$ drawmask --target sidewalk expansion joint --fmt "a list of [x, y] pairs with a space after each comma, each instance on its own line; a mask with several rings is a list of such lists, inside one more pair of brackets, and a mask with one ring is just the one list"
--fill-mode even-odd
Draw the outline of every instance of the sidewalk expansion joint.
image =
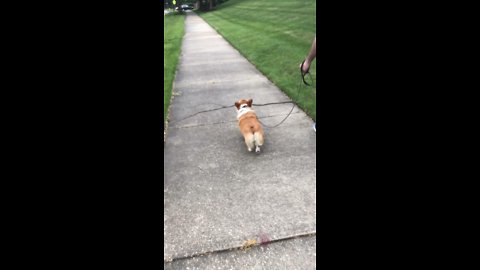
[[[216, 250], [200, 252], [185, 256], [182, 256], [174, 258], [164, 259], [164, 263], [171, 263], [174, 261], [183, 260], [192, 258], [197, 257], [209, 255], [223, 253], [237, 250], [246, 252], [244, 248], [245, 248], [244, 244], [239, 246], [234, 247]], [[312, 233], [307, 233], [289, 236], [273, 240], [271, 240], [267, 242], [254, 244], [253, 247], [260, 246], [265, 246], [274, 243], [278, 242], [289, 241], [300, 238], [312, 237], [316, 236], [316, 232], [310, 232]]]

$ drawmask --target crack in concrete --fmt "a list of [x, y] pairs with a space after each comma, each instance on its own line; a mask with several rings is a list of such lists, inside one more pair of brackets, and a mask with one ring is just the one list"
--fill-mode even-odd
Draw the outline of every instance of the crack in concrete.
[[[171, 263], [174, 261], [183, 260], [201, 256], [221, 253], [228, 252], [236, 250], [241, 250], [243, 246], [244, 245], [239, 245], [229, 248], [227, 248], [209, 251], [205, 251], [191, 254], [191, 255], [184, 256], [180, 256], [175, 258], [170, 257], [166, 259], [164, 257], [164, 263]], [[293, 240], [298, 238], [311, 237], [315, 236], [316, 238], [316, 231], [314, 232], [306, 233], [288, 236], [286, 237], [280, 238], [273, 240], [271, 240], [265, 243], [258, 243], [253, 246], [253, 248], [255, 248], [261, 245], [267, 245], [278, 242]]]

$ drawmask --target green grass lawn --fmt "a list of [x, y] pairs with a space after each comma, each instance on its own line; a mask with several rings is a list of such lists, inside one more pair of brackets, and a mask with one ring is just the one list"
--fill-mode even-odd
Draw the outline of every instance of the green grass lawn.
[[264, 74], [291, 98], [310, 116], [316, 121], [316, 60], [312, 64], [310, 70], [313, 86], [308, 88], [302, 87], [297, 95], [301, 79], [300, 72], [298, 67], [308, 53], [316, 33], [316, 0], [266, 0], [262, 1], [254, 0], [229, 0], [212, 11], [208, 12], [196, 12], [203, 18]]
[[166, 119], [167, 115], [171, 97], [172, 93], [172, 87], [176, 69], [180, 53], [181, 44], [184, 33], [184, 27], [185, 15], [180, 15], [173, 13], [164, 16], [164, 122]]

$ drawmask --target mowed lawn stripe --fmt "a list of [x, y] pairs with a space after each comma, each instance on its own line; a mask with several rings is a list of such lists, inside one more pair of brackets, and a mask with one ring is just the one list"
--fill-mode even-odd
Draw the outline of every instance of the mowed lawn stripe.
[[[301, 79], [298, 65], [306, 57], [316, 32], [316, 2], [311, 0], [300, 1], [292, 0], [287, 1], [273, 0], [258, 1], [252, 0], [231, 0], [219, 6], [214, 11], [197, 13], [202, 17], [264, 74], [291, 98], [316, 121], [316, 86], [305, 89], [300, 83]], [[316, 61], [314, 61], [310, 70], [313, 79], [316, 80]], [[302, 86], [300, 96], [297, 100], [298, 88]]]

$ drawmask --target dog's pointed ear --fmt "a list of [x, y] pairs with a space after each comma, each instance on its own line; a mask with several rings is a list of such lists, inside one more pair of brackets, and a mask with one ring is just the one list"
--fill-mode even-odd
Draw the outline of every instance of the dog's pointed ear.
[[239, 103], [238, 100], [236, 103], [235, 101], [235, 105], [238, 110], [240, 105]]
[[247, 102], [248, 106], [251, 107], [253, 102], [253, 99], [249, 99]]

